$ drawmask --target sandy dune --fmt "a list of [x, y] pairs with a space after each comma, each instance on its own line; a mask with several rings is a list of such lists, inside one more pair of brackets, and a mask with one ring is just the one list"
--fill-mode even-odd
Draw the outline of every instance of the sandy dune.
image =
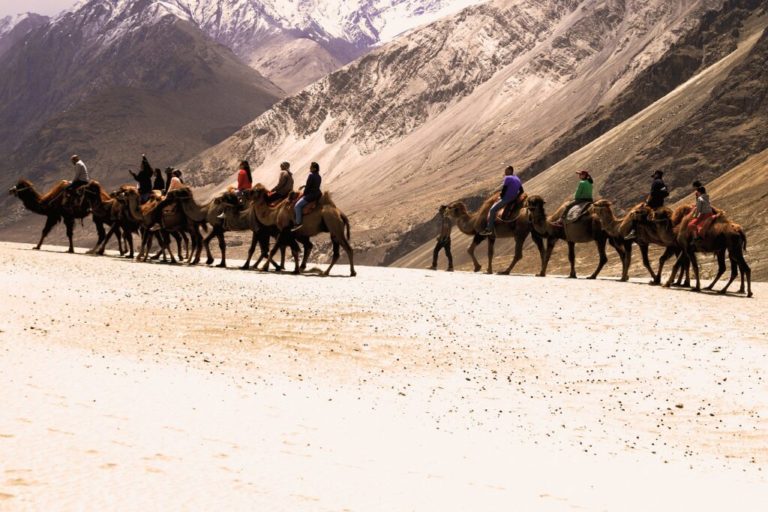
[[755, 299], [665, 290], [638, 283], [508, 277], [381, 268], [359, 268], [359, 278], [268, 275], [254, 272], [133, 263], [119, 258], [63, 254], [58, 246], [34, 253], [28, 245], [0, 244], [4, 313], [0, 322], [0, 401], [0, 509], [7, 510], [509, 510], [768, 510], [768, 351], [768, 285], [755, 284]]

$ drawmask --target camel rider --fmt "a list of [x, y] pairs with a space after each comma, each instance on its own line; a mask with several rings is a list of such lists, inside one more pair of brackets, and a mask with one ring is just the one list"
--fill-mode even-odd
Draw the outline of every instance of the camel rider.
[[166, 194], [174, 190], [180, 189], [184, 186], [183, 182], [181, 178], [182, 174], [179, 169], [174, 169], [171, 173], [171, 178], [169, 182]]
[[293, 176], [290, 170], [290, 165], [287, 161], [280, 164], [280, 169], [281, 169], [277, 185], [271, 190], [269, 200], [273, 203], [286, 198], [293, 191], [294, 181]]
[[240, 197], [244, 191], [252, 189], [252, 176], [251, 169], [249, 165], [248, 161], [244, 160], [240, 162], [237, 178], [237, 189], [238, 197]]
[[693, 217], [689, 224], [689, 231], [693, 231], [693, 242], [701, 241], [703, 228], [708, 225], [708, 221], [714, 218], [714, 213], [708, 195], [704, 186], [699, 186], [696, 191], [696, 206], [693, 213]]
[[509, 204], [515, 202], [523, 189], [521, 180], [516, 176], [514, 176], [514, 167], [510, 165], [505, 168], [505, 177], [502, 186], [499, 199], [491, 206], [486, 229], [478, 234], [485, 236], [491, 236], [495, 235], [495, 225], [496, 217], [499, 211]]
[[131, 170], [128, 171], [134, 179], [138, 182], [138, 188], [140, 196], [140, 203], [143, 204], [148, 200], [152, 192], [153, 185], [152, 181], [153, 175], [153, 171], [147, 160], [146, 155], [142, 154], [141, 170], [138, 175]]
[[165, 190], [165, 181], [163, 177], [161, 169], [156, 168], [154, 172], [154, 176], [153, 189], [158, 191], [162, 194]]
[[306, 184], [303, 188], [304, 190], [302, 197], [298, 200], [294, 208], [296, 224], [291, 231], [297, 231], [303, 227], [303, 208], [309, 204], [320, 199], [322, 193], [320, 188], [322, 180], [320, 174], [320, 168], [318, 162], [312, 162], [310, 166], [310, 172], [307, 179]]
[[[652, 178], [653, 179], [650, 192], [645, 202], [647, 206], [654, 210], [663, 207], [665, 199], [670, 195], [667, 187], [663, 180], [663, 171], [658, 170], [653, 173]], [[632, 240], [636, 238], [636, 221], [633, 217], [632, 224], [632, 228], [625, 238], [627, 240]]]
[[70, 184], [65, 189], [65, 194], [62, 202], [63, 206], [67, 204], [68, 198], [72, 192], [85, 185], [89, 182], [89, 176], [87, 168], [83, 161], [79, 157], [78, 155], [73, 155], [71, 158], [74, 168], [74, 176]]
[[554, 223], [557, 226], [562, 227], [569, 211], [574, 207], [580, 204], [589, 203], [593, 203], [593, 185], [594, 181], [589, 172], [585, 170], [575, 172], [579, 175], [580, 180], [576, 191], [574, 195], [574, 199], [567, 204], [560, 219]]

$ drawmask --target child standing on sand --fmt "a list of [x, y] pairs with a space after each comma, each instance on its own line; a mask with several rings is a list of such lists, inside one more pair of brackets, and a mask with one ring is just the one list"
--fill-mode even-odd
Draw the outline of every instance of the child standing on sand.
[[436, 245], [433, 252], [433, 259], [431, 267], [428, 268], [431, 270], [436, 270], [438, 257], [440, 250], [443, 249], [448, 260], [448, 267], [445, 271], [452, 272], [453, 270], [453, 263], [451, 251], [451, 234], [453, 223], [451, 219], [445, 215], [446, 207], [445, 205], [441, 205], [439, 209], [439, 214], [441, 222], [440, 230], [436, 240]]

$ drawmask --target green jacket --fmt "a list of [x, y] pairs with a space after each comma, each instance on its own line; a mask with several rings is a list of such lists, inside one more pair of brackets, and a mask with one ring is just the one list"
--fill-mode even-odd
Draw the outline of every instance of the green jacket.
[[577, 190], [574, 197], [575, 200], [584, 200], [593, 201], [593, 185], [587, 180], [580, 180]]

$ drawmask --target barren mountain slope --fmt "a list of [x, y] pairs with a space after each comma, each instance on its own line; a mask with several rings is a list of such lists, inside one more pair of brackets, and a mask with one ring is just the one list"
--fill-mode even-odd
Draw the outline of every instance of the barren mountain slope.
[[[158, 166], [166, 166], [189, 157], [230, 135], [243, 123], [262, 112], [282, 95], [280, 89], [243, 63], [230, 51], [212, 41], [194, 25], [167, 13], [161, 6], [149, 1], [130, 3], [124, 11], [111, 11], [95, 0], [30, 34], [25, 40], [0, 58], [0, 147], [6, 153], [0, 165], [0, 186], [5, 190], [23, 174], [44, 187], [58, 179], [71, 177], [68, 155], [79, 153], [89, 166], [91, 176], [111, 186], [131, 179], [125, 170], [137, 166], [142, 152], [147, 152]], [[3, 215], [4, 225], [13, 220], [13, 216]], [[6, 194], [0, 200], [5, 208], [9, 202]]]
[[[688, 158], [704, 155], [719, 162], [726, 170], [732, 161], [741, 162], [760, 149], [766, 140], [761, 131], [764, 121], [765, 74], [766, 26], [768, 19], [758, 11], [740, 29], [740, 42], [735, 50], [641, 112], [556, 164], [526, 183], [526, 191], [545, 196], [551, 212], [575, 190], [574, 169], [588, 168], [596, 179], [596, 196], [603, 196], [617, 201], [617, 205], [626, 207], [642, 200], [647, 192], [651, 171], [661, 165], [649, 165], [637, 155], [655, 154], [658, 162], [667, 157], [673, 166], [666, 168], [665, 179], [672, 188], [672, 199], [688, 201], [689, 183], [697, 178], [709, 179], [712, 175], [711, 168], [685, 165]], [[728, 210], [731, 218], [743, 225], [751, 238], [756, 238], [757, 246], [750, 241], [751, 250], [748, 258], [756, 267], [755, 278], [766, 279], [768, 274], [762, 255], [766, 249], [760, 242], [765, 224], [760, 216], [753, 215], [755, 206], [746, 196], [743, 205], [737, 202], [738, 193], [730, 194], [721, 204], [718, 194], [712, 193], [713, 201]], [[745, 177], [754, 172], [744, 186], [753, 186], [753, 196], [765, 185], [766, 169], [759, 170], [762, 159], [756, 159], [730, 172], [720, 172], [726, 183], [734, 183], [728, 176]], [[406, 266], [427, 265], [431, 256], [431, 242], [427, 243], [395, 263]], [[585, 245], [577, 251], [582, 271], [594, 268], [596, 256], [593, 246]], [[538, 259], [533, 248], [529, 246], [518, 270], [528, 272], [538, 269]], [[497, 265], [508, 262], [511, 252], [509, 243], [497, 244]], [[562, 246], [555, 254], [553, 272], [563, 272], [566, 267], [565, 250]], [[466, 263], [467, 258], [462, 249], [470, 243], [465, 237], [456, 237], [458, 261]], [[636, 258], [633, 268], [636, 276], [645, 274]], [[734, 133], [741, 134], [738, 142], [731, 141]], [[609, 252], [609, 257], [616, 261], [615, 255]], [[606, 270], [615, 272], [615, 266]]]
[[429, 220], [440, 202], [488, 188], [497, 179], [502, 160], [523, 164], [536, 158], [557, 137], [599, 105], [615, 98], [632, 80], [697, 23], [704, 8], [720, 2], [545, 2], [506, 0], [478, 6], [414, 32], [374, 52], [278, 104], [228, 140], [186, 163], [199, 184], [214, 184], [231, 171], [237, 158], [248, 157], [256, 168], [256, 180], [273, 183], [278, 162], [287, 158], [303, 171], [312, 159], [322, 163], [326, 188], [335, 191], [337, 201], [353, 218], [358, 246], [368, 252], [365, 261], [380, 263], [409, 227]]
[[32, 13], [25, 13], [14, 16], [10, 16], [0, 19], [0, 56], [7, 52], [11, 47], [19, 42], [30, 32], [48, 23], [51, 18]]

